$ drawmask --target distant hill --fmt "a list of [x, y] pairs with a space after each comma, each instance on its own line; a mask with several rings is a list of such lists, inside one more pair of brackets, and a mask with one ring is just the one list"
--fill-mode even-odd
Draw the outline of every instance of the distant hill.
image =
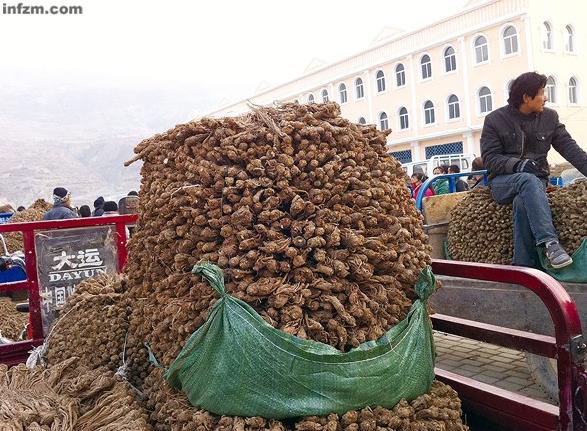
[[30, 86], [3, 85], [0, 89], [0, 152], [1, 156], [0, 185], [0, 201], [7, 200], [18, 205], [27, 205], [39, 197], [50, 198], [53, 187], [63, 186], [71, 190], [76, 205], [89, 204], [99, 195], [117, 200], [131, 190], [138, 190], [140, 183], [140, 162], [125, 168], [123, 162], [133, 157], [133, 149], [141, 140], [190, 120], [209, 103], [201, 90], [181, 88], [161, 89], [133, 89], [78, 86]]

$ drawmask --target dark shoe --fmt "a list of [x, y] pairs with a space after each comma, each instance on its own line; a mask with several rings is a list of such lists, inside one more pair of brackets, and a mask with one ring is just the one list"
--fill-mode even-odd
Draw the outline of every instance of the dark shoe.
[[553, 268], [558, 269], [565, 267], [573, 263], [572, 259], [557, 241], [552, 241], [546, 245], [546, 256], [550, 263]]

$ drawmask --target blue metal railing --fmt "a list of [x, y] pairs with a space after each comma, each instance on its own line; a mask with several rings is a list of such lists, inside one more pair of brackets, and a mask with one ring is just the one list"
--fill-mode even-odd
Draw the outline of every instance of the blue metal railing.
[[488, 185], [488, 181], [487, 170], [478, 170], [480, 171], [466, 172], [457, 173], [451, 174], [447, 174], [435, 176], [428, 179], [424, 182], [420, 188], [416, 197], [416, 206], [421, 213], [422, 211], [422, 204], [425, 193], [436, 181], [443, 179], [447, 179], [449, 184], [449, 193], [453, 193], [456, 192], [456, 183], [458, 178], [465, 176], [465, 177], [472, 176], [483, 176], [482, 185]]

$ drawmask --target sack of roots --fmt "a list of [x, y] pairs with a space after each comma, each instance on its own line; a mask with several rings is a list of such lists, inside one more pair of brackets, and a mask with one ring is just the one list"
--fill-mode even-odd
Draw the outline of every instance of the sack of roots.
[[183, 349], [167, 371], [165, 377], [171, 385], [184, 391], [193, 405], [220, 415], [255, 416], [277, 419], [345, 412], [375, 405], [391, 408], [403, 398], [410, 400], [429, 391], [433, 380], [434, 352], [431, 323], [426, 310], [426, 299], [434, 292], [435, 280], [429, 266], [421, 273], [415, 289], [420, 299], [414, 302], [408, 316], [378, 340], [366, 342], [351, 351], [344, 353], [328, 345], [296, 337], [274, 328], [267, 323], [246, 303], [225, 293], [223, 272], [216, 266], [209, 263], [195, 266], [193, 272], [201, 274], [221, 296], [220, 300], [215, 304], [205, 324], [192, 334]]
[[547, 257], [546, 259], [544, 248], [538, 248], [538, 254], [540, 261], [540, 263], [544, 271], [559, 281], [573, 283], [587, 283], [587, 237], [572, 255], [573, 263], [566, 267], [559, 269], [554, 269], [549, 263]]

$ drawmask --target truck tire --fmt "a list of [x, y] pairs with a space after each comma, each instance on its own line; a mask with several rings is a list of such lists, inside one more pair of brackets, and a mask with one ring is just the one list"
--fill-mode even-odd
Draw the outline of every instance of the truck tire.
[[558, 402], [558, 378], [556, 361], [553, 359], [530, 353], [525, 353], [528, 368], [534, 381], [540, 385], [551, 400]]

